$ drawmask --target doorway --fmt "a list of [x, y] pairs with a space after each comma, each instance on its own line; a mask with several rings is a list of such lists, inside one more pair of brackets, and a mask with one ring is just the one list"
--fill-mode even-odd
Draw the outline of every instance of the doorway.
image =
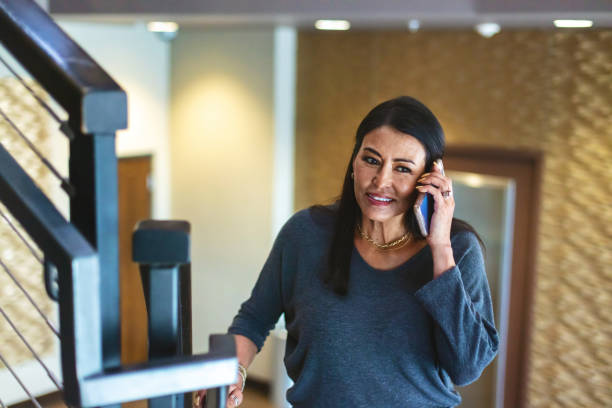
[[118, 158], [119, 219], [119, 252], [120, 274], [121, 314], [121, 333], [122, 365], [147, 361], [148, 357], [147, 339], [147, 316], [143, 290], [138, 265], [132, 261], [132, 235], [135, 225], [142, 220], [151, 218], [151, 193], [150, 188], [151, 156]]
[[444, 160], [445, 168], [453, 180], [456, 204], [455, 216], [471, 223], [481, 235], [487, 247], [486, 259], [487, 273], [491, 288], [497, 327], [500, 334], [500, 344], [499, 355], [492, 365], [487, 368], [479, 380], [473, 384], [459, 389], [463, 397], [462, 407], [503, 408], [525, 407], [526, 403], [528, 364], [532, 303], [535, 280], [535, 261], [542, 160], [541, 154], [527, 151], [510, 151], [497, 149], [448, 147]]

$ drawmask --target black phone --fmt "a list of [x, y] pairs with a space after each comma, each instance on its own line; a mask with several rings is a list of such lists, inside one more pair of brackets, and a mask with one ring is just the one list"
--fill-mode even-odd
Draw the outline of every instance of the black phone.
[[[428, 236], [431, 220], [434, 210], [434, 198], [430, 194], [426, 193], [420, 193], [418, 196], [413, 208], [416, 218], [418, 224], [422, 235], [426, 237]], [[444, 173], [444, 169], [443, 164], [441, 159], [437, 159], [436, 162], [443, 175]]]

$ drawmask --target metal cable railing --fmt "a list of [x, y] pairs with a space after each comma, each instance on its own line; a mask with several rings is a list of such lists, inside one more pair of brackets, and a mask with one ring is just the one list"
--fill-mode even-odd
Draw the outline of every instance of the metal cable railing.
[[49, 104], [44, 101], [27, 83], [17, 72], [5, 59], [0, 56], [0, 61], [7, 69], [21, 84], [34, 98], [38, 103], [59, 125], [59, 130], [67, 136], [69, 140], [74, 140], [74, 134], [71, 129], [67, 121], [60, 118], [59, 114], [56, 113], [54, 109], [51, 108]]
[[25, 296], [29, 302], [36, 310], [40, 316], [55, 335], [59, 338], [59, 332], [57, 329], [44, 313], [41, 309], [37, 303], [16, 277], [15, 275], [1, 259], [0, 261], [0, 265], [15, 284], [22, 292]]
[[0, 305], [0, 313], [4, 318], [23, 343], [26, 346], [33, 356], [39, 363], [45, 371], [50, 379], [56, 387], [58, 391], [62, 391], [62, 386], [60, 382], [48, 367], [42, 360], [38, 354], [15, 325]]
[[13, 129], [21, 138], [27, 145], [30, 149], [41, 161], [51, 172], [54, 176], [60, 180], [62, 189], [70, 196], [74, 196], [74, 188], [66, 177], [63, 177], [53, 164], [50, 161], [31, 141], [20, 128], [16, 125], [14, 121], [10, 119], [6, 113], [0, 108], [0, 115]]
[[[54, 390], [61, 393], [63, 388], [61, 381], [56, 376], [48, 365], [43, 361], [43, 357], [36, 351], [34, 347], [28, 340], [26, 334], [20, 330], [3, 305], [0, 303], [0, 314], [5, 322], [28, 350], [34, 359], [44, 371], [49, 379], [54, 384]], [[47, 326], [54, 337], [59, 338], [59, 332], [55, 326], [44, 312], [39, 304], [18, 277], [23, 275], [23, 273], [18, 273], [10, 268], [4, 260], [0, 259], [0, 266], [21, 292]], [[13, 233], [20, 239], [17, 241], [23, 244], [22, 248], [16, 247], [11, 249], [16, 252], [22, 250], [34, 259], [35, 259], [37, 264], [42, 265], [42, 258], [28, 241], [24, 235], [10, 218], [0, 210], [0, 214], [10, 229], [9, 231]], [[0, 347], [0, 360], [34, 406], [38, 407], [41, 405], [36, 398], [34, 393], [28, 385], [28, 381], [21, 377], [4, 356]], [[41, 333], [37, 332], [36, 334], [39, 338]]]
[[10, 372], [21, 387], [35, 406], [38, 408], [42, 408], [38, 401], [37, 400], [25, 385], [20, 378], [15, 372], [11, 366], [6, 360], [2, 354], [0, 352], [0, 360], [4, 365]]
[[[31, 305], [36, 314], [50, 331], [53, 338], [60, 338], [59, 330], [43, 310], [43, 306], [36, 300], [38, 296], [30, 291], [22, 279], [26, 280], [31, 271], [23, 265], [28, 266], [27, 257], [31, 257], [36, 264], [44, 268], [44, 256], [15, 220], [0, 207], [0, 217], [5, 225], [5, 250], [21, 261], [21, 266], [16, 269], [5, 259], [0, 258], [0, 267], [18, 289], [25, 301]], [[7, 360], [9, 356], [19, 364], [28, 357], [15, 348], [19, 343], [26, 347], [33, 359], [43, 371], [52, 384], [52, 388], [44, 388], [44, 393], [55, 392], [63, 393], [63, 382], [56, 376], [32, 343], [28, 339], [28, 335], [19, 328], [15, 319], [11, 318], [8, 310], [0, 303], [0, 314], [6, 325], [19, 340], [19, 342], [8, 342], [14, 347], [7, 350], [0, 347], [0, 358], [7, 371], [34, 406], [40, 407], [41, 403], [35, 398], [37, 393], [28, 382], [33, 380], [24, 376], [16, 365]], [[15, 155], [31, 173], [37, 174], [37, 168], [44, 166], [61, 182], [62, 189], [69, 195], [74, 195], [74, 188], [66, 177], [62, 176], [50, 159], [43, 154], [44, 147], [39, 147], [27, 135], [28, 122], [20, 123], [18, 118], [11, 118], [8, 112], [0, 107], [0, 123], [4, 122], [8, 124], [7, 131], [0, 135], [0, 146], [12, 140], [22, 140], [24, 148], [15, 150]], [[60, 124], [60, 129], [71, 138], [73, 133], [66, 131], [66, 122], [61, 120], [58, 115], [27, 82], [35, 82], [23, 78], [4, 58], [0, 57], [0, 62], [12, 76], [4, 77], [5, 86], [21, 85], [34, 99], [37, 104], [29, 104], [34, 119], [49, 116]], [[47, 335], [28, 327], [30, 337], [35, 333], [38, 342]], [[30, 151], [39, 159], [38, 163], [22, 159]], [[22, 314], [28, 315], [27, 311], [20, 308], [19, 318]], [[19, 298], [15, 298], [10, 302], [19, 304]], [[23, 116], [31, 120], [27, 110]], [[49, 353], [48, 347], [42, 347], [45, 353]], [[10, 234], [17, 238], [10, 240]], [[11, 82], [11, 77], [17, 81]], [[15, 403], [9, 399], [9, 403]]]
[[16, 227], [15, 225], [5, 213], [0, 209], [0, 215], [8, 225], [13, 232], [17, 235], [20, 240], [28, 249], [32, 255], [42, 266], [43, 262], [42, 256], [35, 250], [33, 246], [25, 237]]
[[[34, 260], [34, 264], [40, 266], [44, 265], [43, 257], [26, 236], [21, 227], [4, 211], [0, 208], [0, 216], [3, 220], [5, 236], [3, 252], [26, 255], [26, 259], [17, 255], [12, 257], [22, 261], [27, 261], [27, 257]], [[22, 281], [29, 273], [28, 268], [22, 268], [18, 271], [12, 268], [6, 259], [0, 259], [0, 268], [19, 290], [24, 300], [31, 305], [36, 314], [48, 329], [53, 338], [60, 338], [58, 330], [43, 310], [43, 306], [36, 300], [36, 295], [32, 293]], [[44, 360], [43, 356], [35, 350], [35, 346], [27, 339], [28, 335], [20, 330], [15, 320], [6, 309], [4, 305], [0, 303], [0, 312], [1, 318], [16, 336], [27, 349], [35, 361], [45, 373], [53, 385], [54, 389], [46, 389], [45, 394], [52, 390], [61, 394], [64, 385]], [[19, 370], [8, 361], [9, 356], [14, 357], [16, 343], [12, 342], [14, 348], [9, 348], [7, 355], [5, 347], [0, 347], [0, 360], [10, 375], [14, 379], [33, 406], [38, 407], [42, 405], [36, 398], [36, 393], [28, 384], [28, 379], [19, 374]], [[44, 332], [29, 330], [30, 336], [34, 333], [39, 341]], [[27, 312], [22, 308], [15, 308], [20, 312], [19, 316]], [[12, 234], [18, 239], [11, 239], [5, 234]], [[20, 299], [12, 297], [11, 305]], [[0, 399], [0, 406], [5, 406], [4, 401]], [[8, 286], [4, 285], [1, 289], [6, 290]], [[25, 262], [27, 266], [32, 262]], [[14, 399], [8, 403], [15, 403]]]

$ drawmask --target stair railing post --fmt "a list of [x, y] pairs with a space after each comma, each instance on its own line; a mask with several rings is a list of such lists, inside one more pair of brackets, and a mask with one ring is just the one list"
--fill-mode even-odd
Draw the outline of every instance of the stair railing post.
[[[89, 134], [78, 133], [70, 143], [69, 177], [74, 189], [74, 195], [70, 201], [70, 220], [96, 250], [99, 258], [102, 342], [102, 365], [105, 370], [121, 366], [121, 337], [118, 247], [118, 205], [117, 160], [115, 150], [115, 133]], [[120, 408], [119, 404], [108, 407]]]
[[[165, 221], [147, 220], [138, 223], [133, 236], [133, 261], [139, 262], [148, 317], [148, 355], [150, 361], [182, 355], [191, 355], [191, 303], [190, 262], [190, 227], [187, 221]], [[149, 399], [149, 408], [187, 408], [191, 406], [190, 394], [178, 394]]]

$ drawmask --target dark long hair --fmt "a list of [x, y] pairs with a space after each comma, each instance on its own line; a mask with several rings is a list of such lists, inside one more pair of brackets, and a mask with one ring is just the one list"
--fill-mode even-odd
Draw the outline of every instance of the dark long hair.
[[[350, 264], [353, 248], [354, 232], [357, 224], [361, 218], [361, 212], [356, 200], [354, 192], [354, 181], [351, 175], [353, 171], [353, 162], [361, 147], [365, 135], [382, 126], [389, 126], [396, 130], [414, 137], [423, 145], [426, 153], [425, 171], [429, 173], [435, 160], [442, 157], [444, 153], [445, 143], [444, 133], [440, 124], [431, 111], [423, 104], [414, 98], [407, 96], [402, 96], [384, 102], [373, 108], [362, 121], [357, 129], [355, 143], [346, 171], [341, 195], [337, 203], [336, 214], [333, 235], [328, 257], [328, 266], [323, 273], [324, 282], [332, 288], [334, 292], [343, 295], [347, 293], [350, 274]], [[423, 239], [413, 211], [406, 211], [404, 219], [405, 227], [416, 239]], [[480, 239], [474, 230], [469, 224], [457, 219], [452, 219], [451, 234], [463, 230], [471, 231]], [[412, 199], [415, 200], [418, 193], [416, 189]]]

